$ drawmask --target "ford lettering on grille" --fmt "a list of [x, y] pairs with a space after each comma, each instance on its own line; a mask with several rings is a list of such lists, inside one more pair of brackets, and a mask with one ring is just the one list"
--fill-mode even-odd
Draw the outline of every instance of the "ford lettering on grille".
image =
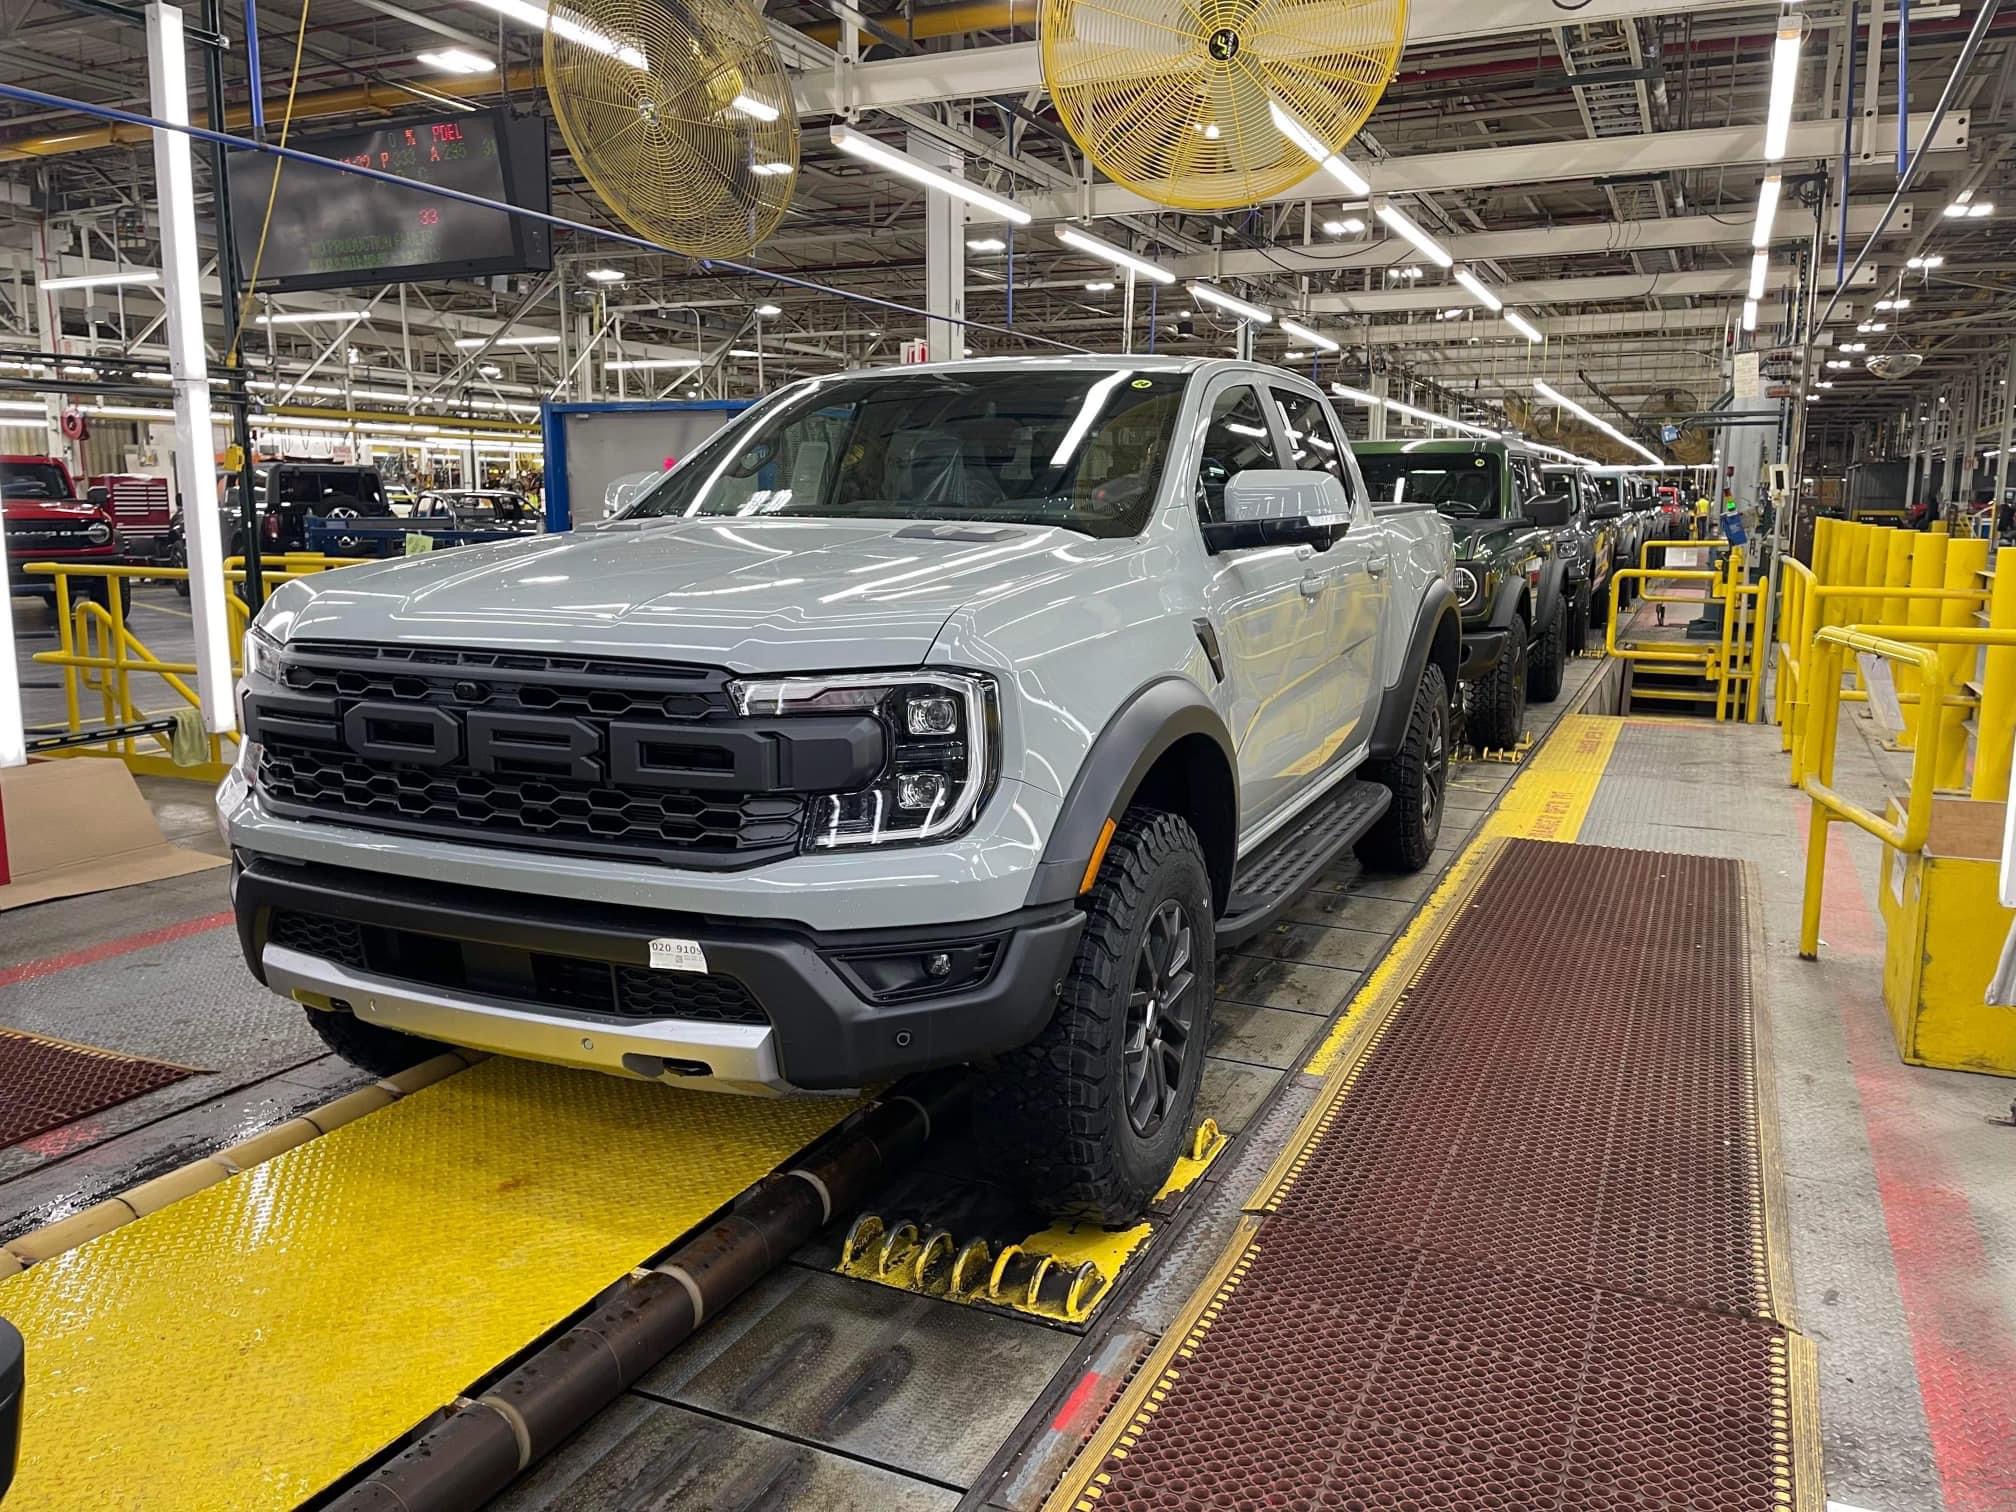
[[281, 673], [285, 691], [247, 694], [243, 712], [245, 733], [260, 748], [254, 777], [275, 812], [351, 819], [366, 825], [464, 838], [490, 834], [548, 849], [637, 853], [689, 865], [742, 867], [797, 851], [809, 795], [857, 790], [875, 781], [888, 762], [885, 732], [876, 717], [855, 714], [764, 719], [737, 718], [722, 693], [726, 676], [673, 669], [659, 678], [643, 663], [634, 677], [490, 668], [479, 681], [448, 652], [442, 665], [359, 668], [351, 660], [289, 650]]

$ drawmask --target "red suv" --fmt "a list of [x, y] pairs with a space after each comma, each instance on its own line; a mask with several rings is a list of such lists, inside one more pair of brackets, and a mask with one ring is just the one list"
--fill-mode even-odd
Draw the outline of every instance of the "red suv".
[[[66, 465], [56, 458], [29, 455], [0, 455], [0, 520], [4, 520], [9, 594], [35, 596], [55, 601], [55, 582], [50, 576], [26, 576], [22, 569], [30, 562], [63, 562], [84, 565], [116, 565], [122, 558], [122, 544], [110, 509], [81, 499]], [[83, 577], [72, 580], [72, 594], [102, 599], [106, 592], [106, 578]]]

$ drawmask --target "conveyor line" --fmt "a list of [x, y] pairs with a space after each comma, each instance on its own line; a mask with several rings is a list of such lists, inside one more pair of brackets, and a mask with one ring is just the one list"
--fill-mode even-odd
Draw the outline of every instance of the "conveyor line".
[[155, 1512], [245, 1512], [292, 1507], [366, 1460], [843, 1119], [855, 1105], [843, 1100], [744, 1100], [494, 1058], [0, 1283], [0, 1310], [26, 1335], [30, 1368], [22, 1467], [7, 1512], [96, 1512], [128, 1506]]

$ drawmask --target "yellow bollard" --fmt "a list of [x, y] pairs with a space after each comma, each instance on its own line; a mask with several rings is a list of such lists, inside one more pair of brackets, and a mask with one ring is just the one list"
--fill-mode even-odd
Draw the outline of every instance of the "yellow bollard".
[[[1976, 715], [1977, 736], [1972, 796], [1981, 801], [2002, 802], [2009, 798], [2012, 743], [2016, 743], [2016, 647], [1993, 647], [1985, 652], [1982, 677], [1982, 700]], [[1994, 574], [1989, 612], [1989, 629], [2016, 630], [2016, 552], [2007, 568]]]
[[[1915, 589], [1937, 589], [1944, 588], [1950, 537], [1942, 533], [1929, 533], [1921, 536], [1913, 552], [1910, 586]], [[1917, 702], [1919, 676], [1916, 669], [1900, 665], [1896, 670], [1904, 723], [1898, 742], [1899, 749], [1915, 748], [1919, 712]], [[1907, 624], [1933, 626], [1941, 624], [1943, 606], [1939, 600], [1925, 599], [1910, 602]]]
[[[1917, 533], [1893, 528], [1887, 535], [1883, 580], [1886, 588], [1909, 588], [1911, 581], [1911, 567]], [[1890, 627], [1908, 623], [1909, 600], [1885, 596], [1880, 605], [1880, 623]]]
[[[1944, 789], [1959, 789], [1966, 785], [1967, 749], [1964, 726], [1969, 711], [1958, 706], [1940, 709], [1942, 731], [1935, 785]], [[1989, 541], [1968, 538], [1948, 538], [1945, 587], [1949, 589], [1977, 589], [1977, 574], [1988, 565]], [[1969, 669], [1979, 654], [1977, 646], [1955, 645], [1938, 648], [1944, 683], [1951, 693], [1962, 693], [1970, 675]], [[1964, 629], [1974, 627], [1974, 605], [1966, 599], [1941, 601], [1941, 626]]]

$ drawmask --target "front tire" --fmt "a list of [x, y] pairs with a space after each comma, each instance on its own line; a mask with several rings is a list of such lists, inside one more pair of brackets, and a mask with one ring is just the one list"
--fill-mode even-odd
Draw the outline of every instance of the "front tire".
[[1358, 858], [1368, 869], [1413, 874], [1427, 865], [1439, 835], [1449, 772], [1449, 706], [1446, 681], [1440, 668], [1431, 662], [1423, 670], [1401, 751], [1391, 760], [1368, 765], [1366, 776], [1390, 789], [1394, 799], [1387, 811], [1357, 845]]
[[1467, 739], [1476, 748], [1512, 749], [1523, 735], [1526, 703], [1527, 625], [1524, 617], [1515, 613], [1508, 628], [1506, 650], [1489, 673], [1471, 685], [1467, 708]]
[[359, 1020], [352, 1013], [303, 1007], [309, 1024], [329, 1049], [348, 1062], [378, 1077], [391, 1076], [435, 1055], [447, 1047], [436, 1042]]
[[1531, 703], [1549, 703], [1558, 698], [1564, 681], [1567, 640], [1566, 609], [1556, 612], [1534, 649], [1527, 673], [1527, 696]]
[[980, 1078], [975, 1123], [992, 1146], [1000, 1169], [1031, 1205], [1049, 1217], [1119, 1226], [1139, 1219], [1167, 1179], [1190, 1134], [1211, 1023], [1215, 961], [1212, 890], [1203, 852], [1191, 825], [1171, 813], [1136, 808], [1122, 818], [1089, 897], [1086, 923], [1049, 1026], [1032, 1044], [999, 1058]]

